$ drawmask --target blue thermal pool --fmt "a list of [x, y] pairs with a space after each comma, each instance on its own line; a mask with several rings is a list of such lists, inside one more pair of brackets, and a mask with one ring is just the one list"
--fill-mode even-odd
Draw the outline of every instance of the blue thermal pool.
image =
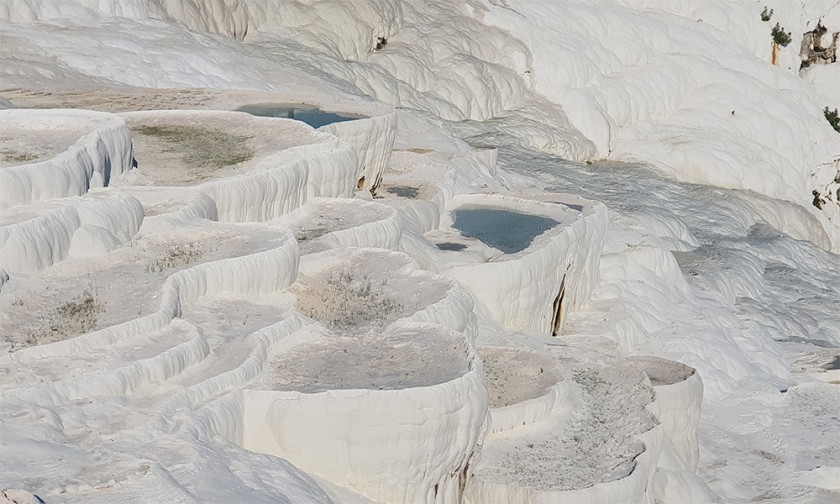
[[520, 252], [528, 247], [535, 238], [558, 224], [555, 220], [537, 215], [522, 213], [503, 208], [471, 205], [465, 205], [453, 211], [454, 221], [452, 227], [459, 231], [463, 236], [477, 239], [489, 246], [508, 254]]
[[315, 128], [318, 128], [330, 124], [339, 122], [356, 120], [365, 117], [363, 116], [344, 113], [326, 112], [314, 107], [308, 106], [297, 106], [285, 104], [253, 104], [240, 107], [235, 111], [244, 112], [256, 116], [266, 117], [287, 118], [301, 121]]

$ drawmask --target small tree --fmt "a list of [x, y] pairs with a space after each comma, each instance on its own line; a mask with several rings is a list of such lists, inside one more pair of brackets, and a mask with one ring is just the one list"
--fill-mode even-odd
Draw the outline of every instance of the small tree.
[[824, 115], [827, 120], [833, 128], [840, 134], [840, 114], [838, 114], [838, 110], [836, 107], [832, 112], [828, 107], [824, 107]]
[[765, 6], [761, 14], [761, 20], [764, 22], [769, 22], [772, 17], [774, 13], [774, 9], [769, 9], [769, 12], [767, 6]]
[[779, 59], [780, 47], [787, 47], [792, 40], [790, 32], [785, 32], [778, 21], [771, 31], [772, 43], [772, 50], [771, 61], [773, 65], [779, 65]]
[[792, 40], [790, 32], [785, 32], [778, 22], [773, 28], [771, 32], [772, 37], [774, 43], [782, 47], [787, 47]]

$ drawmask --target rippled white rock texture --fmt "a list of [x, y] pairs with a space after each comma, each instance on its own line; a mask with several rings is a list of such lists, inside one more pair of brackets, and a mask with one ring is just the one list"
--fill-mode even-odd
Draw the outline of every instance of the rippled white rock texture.
[[[625, 0], [418, 2], [396, 1], [0, 0], [0, 27], [7, 47], [0, 60], [0, 502], [657, 503], [771, 501], [827, 503], [838, 498], [837, 328], [839, 226], [840, 137], [823, 117], [823, 108], [840, 106], [832, 64], [799, 70], [799, 37], [820, 22], [831, 34], [840, 31], [840, 5], [828, 0], [801, 6], [772, 0], [773, 18], [765, 23], [755, 2]], [[354, 119], [313, 128], [293, 119], [258, 117], [234, 109], [270, 104], [342, 113]], [[769, 30], [777, 20], [794, 40], [774, 56]]]

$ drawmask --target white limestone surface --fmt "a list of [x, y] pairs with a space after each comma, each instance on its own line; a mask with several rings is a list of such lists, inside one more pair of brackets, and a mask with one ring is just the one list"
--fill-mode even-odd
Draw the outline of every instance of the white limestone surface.
[[238, 174], [252, 169], [254, 162], [291, 147], [334, 141], [332, 137], [315, 133], [309, 126], [297, 121], [259, 117], [241, 112], [214, 110], [182, 110], [127, 111], [120, 114], [131, 130], [138, 170], [130, 177], [119, 181], [124, 185], [193, 186], [212, 180]]
[[38, 204], [8, 209], [0, 215], [0, 265], [9, 272], [32, 272], [48, 267], [68, 257], [87, 257], [105, 254], [125, 244], [135, 236], [143, 221], [143, 208], [139, 201], [127, 194], [99, 192], [88, 194], [84, 197], [56, 200], [47, 204]]
[[[279, 367], [272, 381], [274, 390], [264, 386], [245, 393], [244, 448], [284, 457], [308, 472], [376, 501], [429, 503], [459, 501], [468, 464], [477, 451], [487, 420], [487, 395], [481, 361], [472, 346], [475, 321], [471, 304], [462, 289], [449, 280], [417, 270], [404, 255], [366, 249], [343, 249], [305, 257], [302, 269], [310, 276], [340, 265], [378, 274], [384, 284], [365, 287], [377, 291], [392, 282], [403, 284], [393, 302], [375, 298], [373, 294], [360, 294], [377, 302], [357, 315], [371, 317], [372, 327], [363, 320], [321, 321], [330, 331], [320, 337], [304, 336], [282, 342], [271, 350]], [[323, 301], [341, 313], [340, 292], [329, 292]], [[438, 359], [448, 362], [455, 358], [463, 364], [440, 366], [433, 362]], [[418, 351], [425, 353], [415, 361], [398, 362]], [[389, 306], [399, 306], [395, 322], [389, 312]], [[330, 368], [322, 371], [319, 362], [328, 359]], [[298, 303], [313, 303], [300, 292]], [[429, 358], [425, 371], [414, 368]]]
[[287, 286], [297, 277], [297, 244], [290, 238], [280, 246], [264, 252], [202, 264], [174, 274], [168, 278], [162, 289], [159, 309], [153, 314], [64, 341], [26, 348], [0, 357], [0, 363], [11, 362], [64, 353], [78, 353], [90, 348], [113, 343], [136, 334], [160, 330], [180, 313], [182, 303], [208, 294], [228, 292], [237, 290], [256, 293], [275, 292]]
[[130, 134], [124, 121], [115, 115], [89, 111], [69, 110], [39, 110], [1, 109], [0, 121], [4, 126], [3, 135], [15, 131], [22, 137], [29, 131], [42, 135], [51, 131], [61, 135], [63, 130], [80, 132], [78, 138], [65, 150], [48, 159], [0, 168], [0, 210], [17, 205], [63, 197], [84, 195], [90, 188], [107, 186], [112, 176], [117, 176], [131, 169], [133, 158]]
[[[797, 77], [800, 34], [824, 15], [829, 23], [837, 8], [831, 1], [797, 5], [781, 2], [767, 2], [776, 15], [768, 24], [759, 20], [763, 5], [752, 2], [685, 2], [613, 1], [596, 4], [587, 0], [558, 3], [547, 0], [512, 2], [503, 6], [484, 1], [483, 21], [509, 31], [530, 48], [536, 89], [552, 101], [562, 105], [572, 124], [597, 146], [599, 156], [630, 162], [647, 162], [676, 179], [730, 188], [745, 189], [799, 204], [818, 217], [836, 245], [836, 205], [821, 213], [811, 206], [812, 190], [826, 186], [836, 175], [840, 140], [821, 115], [827, 103]], [[781, 69], [770, 65], [771, 27], [778, 21], [792, 33], [793, 42], [782, 52]]]
[[[0, 71], [5, 91], [48, 104], [68, 88], [202, 87], [300, 91], [300, 101], [349, 94], [362, 101], [373, 97], [429, 115], [422, 122], [406, 111], [397, 112], [403, 138], [394, 144], [417, 162], [386, 165], [405, 170], [431, 190], [426, 201], [394, 203], [400, 218], [399, 248], [433, 271], [494, 257], [486, 247], [461, 252], [437, 251], [423, 234], [435, 230], [447, 201], [457, 193], [536, 191], [552, 184], [506, 172], [468, 155], [464, 146], [422, 123], [443, 125], [478, 145], [496, 145], [507, 169], [540, 170], [573, 180], [564, 191], [586, 191], [615, 210], [597, 298], [586, 310], [601, 325], [571, 325], [621, 342], [604, 353], [644, 350], [689, 362], [708, 382], [700, 473], [727, 502], [763, 499], [817, 503], [831, 498], [837, 422], [830, 421], [837, 401], [831, 383], [792, 385], [811, 379], [788, 369], [793, 345], [832, 344], [839, 337], [832, 320], [837, 299], [836, 258], [773, 230], [761, 221], [826, 248], [837, 245], [837, 205], [815, 210], [810, 192], [836, 193], [837, 140], [820, 113], [834, 103], [833, 70], [796, 77], [796, 42], [782, 51], [778, 70], [769, 64], [768, 24], [758, 20], [763, 4], [751, 1], [636, 0], [549, 2], [336, 2], [0, 0], [4, 49]], [[295, 335], [310, 321], [294, 315], [276, 292], [242, 289], [259, 271], [290, 276], [297, 253], [248, 268], [233, 263], [227, 288], [185, 300], [179, 314], [201, 320], [211, 352], [205, 359], [170, 358], [156, 337], [125, 356], [141, 363], [143, 372], [114, 378], [114, 390], [94, 382], [52, 400], [30, 391], [2, 408], [4, 448], [0, 483], [72, 502], [224, 502], [271, 500], [324, 503], [335, 499], [288, 462], [223, 443], [244, 437], [242, 388], [265, 368], [271, 343]], [[317, 196], [346, 197], [359, 182], [359, 156], [331, 153], [316, 168], [291, 167], [275, 157], [277, 173], [214, 183], [206, 190], [127, 191], [143, 203], [155, 201], [157, 215], [147, 215], [140, 232], [206, 225], [201, 219], [265, 221], [287, 214]], [[772, 203], [748, 213], [740, 204], [749, 194], [676, 184], [615, 168], [574, 179], [577, 168], [532, 152], [527, 159], [511, 153], [519, 146], [531, 146], [580, 160], [601, 156], [648, 161], [675, 178], [756, 191], [797, 204], [798, 208]], [[452, 288], [445, 300], [417, 313], [418, 319], [474, 335], [478, 330], [475, 312], [493, 312]], [[821, 17], [836, 30], [836, 0], [797, 3], [770, 0], [777, 20], [796, 37]], [[653, 487], [658, 500], [677, 502], [706, 499], [684, 472], [670, 472], [661, 463]], [[629, 475], [624, 495], [614, 497], [595, 487], [588, 491], [604, 500], [650, 500], [650, 472], [643, 467]], [[172, 314], [126, 335], [159, 334], [171, 326]], [[509, 277], [558, 266], [524, 261]], [[56, 344], [39, 349], [72, 358], [72, 347]], [[14, 212], [30, 221], [39, 213], [16, 204]], [[2, 287], [4, 295], [19, 281], [13, 271]], [[99, 183], [83, 175], [74, 192]], [[632, 207], [641, 195], [652, 200], [640, 212]], [[496, 305], [517, 296], [517, 289], [507, 289]], [[675, 260], [670, 250], [696, 257], [687, 262]], [[39, 352], [20, 351], [24, 366]], [[167, 355], [151, 363], [143, 350]], [[566, 473], [574, 478], [586, 474], [581, 465]], [[67, 146], [68, 126], [54, 145]], [[377, 37], [387, 37], [389, 44], [376, 49]], [[172, 400], [158, 410], [160, 395]], [[115, 243], [93, 233], [97, 243]], [[92, 92], [92, 102], [108, 93]], [[418, 273], [417, 283], [433, 280]], [[523, 435], [515, 429], [496, 434]], [[94, 402], [84, 397], [100, 390]]]
[[313, 318], [325, 325], [351, 332], [357, 328], [384, 327], [388, 323], [401, 318], [418, 323], [433, 323], [464, 334], [471, 342], [475, 340], [478, 330], [474, 299], [466, 289], [450, 278], [421, 269], [409, 255], [385, 250], [345, 247], [301, 256], [300, 268], [301, 278], [299, 289], [291, 289], [298, 294], [298, 305]]
[[349, 121], [338, 122], [322, 126], [319, 130], [333, 135], [352, 146], [358, 157], [357, 188], [368, 190], [375, 194], [382, 180], [384, 172], [390, 157], [396, 134], [397, 121], [396, 112], [392, 111], [385, 114]]
[[267, 220], [281, 216], [299, 207], [310, 198], [323, 196], [332, 197], [348, 197], [351, 193], [355, 178], [356, 156], [350, 147], [335, 140], [333, 143], [309, 145], [291, 148], [258, 161], [255, 169], [245, 174], [203, 184], [198, 190], [214, 200], [221, 221], [250, 222]]
[[297, 210], [273, 222], [277, 224], [290, 227], [293, 231], [303, 253], [312, 253], [330, 248], [347, 247], [372, 247], [396, 250], [402, 235], [402, 223], [396, 210], [383, 204], [358, 199], [314, 198]]
[[440, 385], [402, 390], [361, 390], [331, 391], [315, 394], [302, 394], [295, 392], [249, 392], [246, 396], [246, 425], [259, 425], [266, 420], [269, 424], [269, 435], [246, 435], [244, 447], [288, 458], [303, 469], [359, 492], [376, 501], [415, 502], [456, 501], [459, 494], [459, 480], [481, 436], [486, 414], [485, 392], [480, 366], [476, 360], [468, 374]]
[[[564, 195], [553, 195], [544, 199], [537, 197], [527, 199], [525, 195], [466, 195], [453, 198], [450, 209], [466, 204], [483, 205], [511, 209], [555, 219], [559, 224], [534, 239], [533, 243], [521, 252], [496, 256], [490, 261], [459, 264], [457, 256], [441, 270], [469, 288], [501, 324], [507, 327], [528, 329], [551, 334], [555, 327], [561, 328], [566, 317], [587, 301], [598, 278], [597, 259], [602, 248], [607, 225], [607, 209], [598, 203], [584, 202], [573, 196], [567, 198], [570, 205], [581, 205], [579, 211], [563, 204]], [[554, 304], [559, 298], [562, 302], [559, 321], [553, 328], [555, 311]]]
[[656, 394], [655, 401], [651, 408], [664, 429], [664, 433], [673, 445], [676, 456], [683, 466], [692, 472], [696, 471], [699, 458], [698, 435], [697, 429], [700, 421], [701, 406], [703, 398], [703, 386], [702, 381], [694, 369], [677, 362], [651, 357], [635, 357], [630, 360], [637, 363], [650, 379]]
[[487, 382], [490, 407], [490, 418], [488, 434], [511, 430], [546, 420], [567, 398], [568, 386], [563, 377], [555, 368], [556, 364], [550, 357], [531, 351], [511, 348], [482, 346], [478, 348], [482, 357]]
[[[664, 434], [662, 428], [647, 409], [653, 398], [637, 376], [617, 371], [628, 364], [612, 362], [612, 371], [596, 364], [591, 367], [578, 367], [570, 373], [566, 396], [540, 422], [518, 426], [513, 430], [492, 433], [485, 441], [479, 459], [472, 469], [467, 488], [465, 503], [497, 502], [574, 503], [655, 503], [654, 481]], [[560, 352], [575, 353], [571, 347]], [[579, 475], [586, 473], [587, 477], [580, 480]]]

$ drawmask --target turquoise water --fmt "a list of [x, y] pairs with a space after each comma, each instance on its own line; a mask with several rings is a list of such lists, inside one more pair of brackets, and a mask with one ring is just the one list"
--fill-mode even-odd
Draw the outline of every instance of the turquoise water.
[[255, 116], [268, 117], [287, 118], [301, 121], [315, 128], [318, 128], [329, 124], [346, 121], [350, 121], [363, 118], [362, 116], [340, 113], [326, 112], [314, 107], [302, 107], [285, 104], [258, 104], [254, 105], [245, 105], [235, 110], [245, 112]]
[[508, 254], [519, 252], [528, 247], [536, 237], [560, 223], [552, 219], [536, 215], [522, 213], [498, 207], [491, 207], [467, 205], [459, 208], [453, 212], [454, 218], [453, 228], [457, 229], [464, 236], [478, 239], [485, 244]]

